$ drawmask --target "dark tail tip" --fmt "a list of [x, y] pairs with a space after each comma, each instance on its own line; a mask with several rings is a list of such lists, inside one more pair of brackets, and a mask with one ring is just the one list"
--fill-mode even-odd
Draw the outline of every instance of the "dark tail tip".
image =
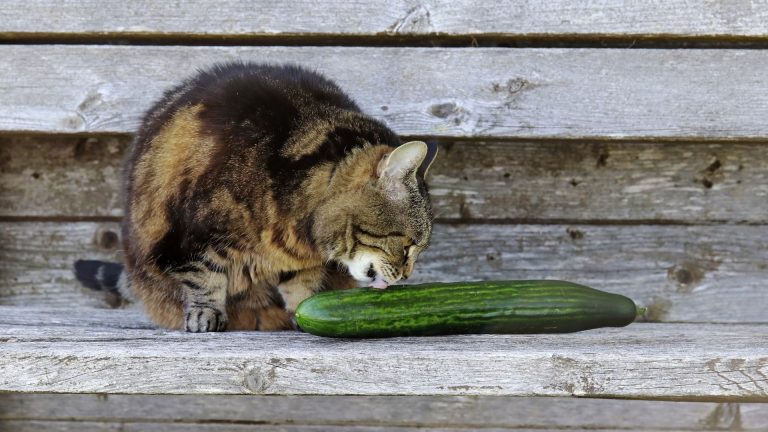
[[119, 277], [123, 270], [123, 266], [117, 263], [95, 260], [77, 260], [74, 265], [74, 272], [77, 279], [85, 286], [94, 290], [116, 292], [118, 291], [118, 283]]

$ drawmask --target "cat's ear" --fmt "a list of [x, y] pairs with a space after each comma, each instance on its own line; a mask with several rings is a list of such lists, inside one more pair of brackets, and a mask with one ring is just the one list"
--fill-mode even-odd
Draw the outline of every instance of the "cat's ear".
[[428, 170], [432, 164], [438, 152], [438, 146], [436, 141], [433, 140], [426, 143], [428, 149], [427, 153], [420, 166], [417, 172], [420, 177], [425, 178]]
[[421, 168], [429, 152], [429, 148], [426, 143], [419, 141], [412, 141], [401, 145], [396, 148], [390, 153], [384, 156], [379, 163], [377, 170], [379, 178], [403, 179], [408, 175], [415, 175]]

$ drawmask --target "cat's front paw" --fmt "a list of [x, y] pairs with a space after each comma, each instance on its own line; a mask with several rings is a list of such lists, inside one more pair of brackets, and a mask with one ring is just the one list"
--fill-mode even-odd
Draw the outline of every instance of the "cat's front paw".
[[212, 307], [202, 307], [192, 306], [187, 309], [185, 316], [185, 329], [189, 332], [211, 332], [224, 331], [227, 326], [228, 318], [225, 312]]

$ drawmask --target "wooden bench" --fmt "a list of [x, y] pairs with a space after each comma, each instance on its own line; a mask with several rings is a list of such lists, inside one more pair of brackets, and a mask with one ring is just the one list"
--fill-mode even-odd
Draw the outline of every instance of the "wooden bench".
[[[388, 0], [361, 2], [322, 1], [184, 2], [123, 1], [105, 6], [101, 1], [6, 0], [0, 7], [0, 323], [0, 430], [159, 430], [402, 431], [417, 430], [768, 430], [768, 145], [768, 1], [710, 2], [671, 0], [651, 5], [614, 1], [503, 2]], [[642, 321], [620, 329], [605, 329], [565, 335], [473, 336], [351, 341], [327, 340], [296, 332], [192, 334], [155, 329], [138, 310], [80, 288], [70, 270], [76, 258], [119, 259], [119, 165], [142, 113], [163, 90], [200, 67], [232, 59], [306, 64], [330, 75], [368, 111], [407, 138], [438, 138], [441, 152], [429, 178], [437, 221], [432, 245], [419, 262], [414, 281], [561, 278], [628, 295], [649, 309]]]

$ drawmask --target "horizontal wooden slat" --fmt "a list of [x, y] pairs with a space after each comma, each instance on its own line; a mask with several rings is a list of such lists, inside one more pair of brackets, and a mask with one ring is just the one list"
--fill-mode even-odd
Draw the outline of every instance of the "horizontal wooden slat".
[[[768, 162], [768, 147], [762, 144], [609, 142], [448, 142], [441, 143], [438, 158], [430, 171], [429, 183], [436, 217], [440, 219], [482, 220], [569, 221], [671, 221], [697, 223], [714, 221], [768, 223], [768, 172], [763, 168]], [[119, 192], [121, 159], [130, 141], [129, 137], [0, 137], [0, 217], [114, 217], [122, 214]]]
[[[112, 423], [100, 421], [76, 422], [54, 421], [0, 421], [0, 430], [6, 430], [16, 432], [37, 432], [44, 431], [67, 432], [186, 432], [249, 432], [253, 431], [264, 432], [327, 432], [329, 426], [277, 425], [229, 424], [225, 423], [211, 424], [195, 424], [179, 423], [175, 424], [150, 422], [122, 423]], [[333, 431], [344, 432], [466, 432], [467, 429], [443, 427], [429, 428], [414, 427], [359, 426], [333, 426]], [[483, 432], [558, 432], [564, 429], [532, 429], [482, 428]], [[643, 432], [676, 432], [668, 429], [662, 430], [642, 429]], [[590, 430], [577, 429], [566, 429], [571, 432], [594, 432]], [[622, 430], [607, 429], [602, 432], [621, 432]]]
[[[686, 398], [768, 402], [768, 333], [765, 325], [667, 324], [636, 323], [625, 328], [604, 329], [561, 335], [485, 335], [373, 340], [333, 340], [292, 332], [238, 332], [203, 334], [144, 329], [144, 319], [137, 317], [138, 329], [79, 326], [80, 316], [69, 309], [39, 310], [0, 305], [0, 392], [124, 393], [129, 394], [289, 394], [565, 396], [569, 395], [641, 398]], [[89, 319], [108, 322], [111, 316], [136, 314], [126, 310], [93, 310]], [[58, 322], [50, 325], [40, 316]]]
[[316, 69], [337, 80], [360, 104], [365, 111], [388, 123], [401, 135], [476, 137], [576, 138], [592, 137], [631, 138], [765, 138], [768, 134], [768, 84], [763, 73], [768, 67], [768, 50], [689, 50], [432, 48], [90, 46], [0, 45], [0, 91], [4, 98], [0, 110], [0, 130], [57, 133], [132, 132], [137, 128], [141, 113], [169, 87], [199, 68], [217, 62], [237, 59], [264, 62], [294, 62]]
[[131, 138], [123, 137], [96, 138], [50, 137], [0, 137], [0, 216], [13, 217], [35, 216], [60, 217], [105, 217], [122, 215], [122, 204], [119, 190], [122, 183], [121, 172], [121, 162]]
[[[765, 226], [654, 226], [636, 225], [620, 226], [570, 225], [440, 225], [435, 226], [432, 245], [420, 258], [412, 282], [494, 279], [564, 279], [627, 295], [650, 309], [645, 319], [666, 322], [768, 322], [765, 312], [768, 308], [765, 281], [768, 276], [768, 245], [765, 241]], [[18, 305], [105, 306], [105, 302], [74, 281], [71, 269], [74, 259], [85, 258], [117, 259], [119, 254], [115, 223], [22, 223], [0, 223], [0, 304]]]
[[0, 427], [3, 420], [25, 420], [111, 421], [124, 423], [165, 422], [183, 422], [191, 426], [196, 422], [235, 422], [247, 424], [333, 425], [334, 430], [340, 425], [364, 427], [442, 427], [523, 429], [604, 429], [638, 430], [665, 429], [690, 430], [739, 428], [744, 431], [761, 430], [768, 412], [768, 404], [740, 403], [673, 402], [629, 400], [479, 396], [285, 396], [178, 395], [166, 396], [144, 395], [96, 395], [0, 394]]
[[168, 396], [140, 395], [0, 394], [0, 430], [3, 420], [33, 420], [105, 421], [126, 423], [159, 422], [183, 422], [187, 424], [225, 422], [280, 425], [355, 426], [401, 427], [506, 428], [601, 429], [642, 430], [657, 429], [701, 430], [739, 428], [744, 431], [761, 430], [768, 412], [768, 404], [758, 404], [557, 398], [533, 398], [482, 396], [291, 396], [172, 395]]
[[118, 251], [120, 247], [116, 240], [119, 229], [116, 223], [65, 223], [61, 224], [14, 223], [0, 225], [0, 289], [0, 304], [34, 305], [50, 303], [60, 305], [106, 307], [105, 299], [91, 294], [88, 289], [81, 287], [74, 277], [72, 268], [75, 259], [86, 258], [116, 260], [120, 258]]
[[216, 2], [216, 13], [211, 13], [210, 2], [204, 0], [186, 1], [178, 5], [147, 0], [109, 3], [108, 8], [100, 1], [11, 0], [3, 2], [0, 14], [3, 18], [0, 32], [8, 36], [73, 34], [89, 35], [277, 36], [322, 35], [372, 36], [437, 34], [446, 35], [540, 36], [545, 35], [662, 35], [668, 37], [695, 36], [768, 36], [768, 4], [763, 0], [712, 2], [681, 0], [658, 2], [623, 2], [616, 0], [590, 0], [574, 4], [566, 0], [539, 2], [516, 0], [499, 1], [485, 4], [480, 8], [472, 0], [436, 1], [393, 0], [355, 1], [319, 1], [303, 0], [286, 2], [252, 1], [246, 3], [232, 0]]

